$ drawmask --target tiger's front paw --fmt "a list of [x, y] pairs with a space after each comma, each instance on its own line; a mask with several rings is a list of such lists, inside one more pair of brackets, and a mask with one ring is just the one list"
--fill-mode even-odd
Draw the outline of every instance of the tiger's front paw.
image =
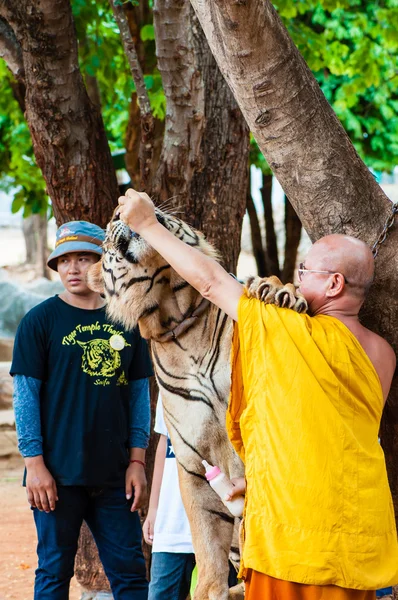
[[289, 283], [284, 286], [276, 293], [275, 298], [275, 305], [282, 307], [289, 308], [299, 313], [306, 313], [308, 309], [308, 305], [303, 295], [298, 291], [294, 285]]
[[283, 285], [281, 281], [275, 276], [265, 278], [257, 277], [249, 277], [245, 286], [246, 293], [249, 298], [253, 297], [258, 299], [266, 304], [274, 304], [280, 307], [289, 308], [299, 313], [303, 313], [307, 311], [308, 306], [304, 297], [298, 292], [293, 284], [289, 284]]

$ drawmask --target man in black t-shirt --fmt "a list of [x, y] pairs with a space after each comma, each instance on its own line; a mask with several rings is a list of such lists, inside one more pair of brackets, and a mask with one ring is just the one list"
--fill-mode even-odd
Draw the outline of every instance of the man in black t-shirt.
[[57, 271], [65, 288], [64, 292], [37, 305], [22, 319], [16, 335], [11, 373], [14, 378], [14, 401], [19, 449], [25, 460], [25, 478], [28, 500], [33, 510], [38, 536], [38, 566], [35, 583], [35, 600], [67, 600], [81, 524], [85, 519], [92, 532], [116, 600], [146, 600], [148, 587], [141, 545], [141, 529], [137, 511], [146, 495], [145, 452], [148, 442], [150, 417], [148, 379], [152, 372], [147, 346], [137, 331], [127, 332], [120, 326], [107, 321], [102, 298], [87, 287], [85, 277], [87, 269], [99, 259], [104, 233], [98, 226], [82, 221], [63, 224], [57, 231], [56, 246], [48, 261], [49, 267]]

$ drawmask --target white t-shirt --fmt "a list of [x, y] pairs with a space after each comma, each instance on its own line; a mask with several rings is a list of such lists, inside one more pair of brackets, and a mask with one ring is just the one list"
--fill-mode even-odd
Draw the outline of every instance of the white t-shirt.
[[190, 553], [194, 553], [189, 523], [183, 504], [180, 492], [176, 459], [167, 430], [164, 420], [162, 403], [159, 395], [156, 411], [155, 426], [155, 431], [160, 434], [167, 436], [167, 449], [159, 499], [157, 514], [154, 529], [154, 536], [152, 552]]

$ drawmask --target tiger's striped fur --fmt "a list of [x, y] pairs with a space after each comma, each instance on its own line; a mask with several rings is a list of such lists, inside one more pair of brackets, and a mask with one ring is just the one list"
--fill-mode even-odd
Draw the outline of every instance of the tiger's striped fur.
[[[139, 325], [141, 336], [152, 341], [151, 347], [156, 376], [162, 396], [165, 418], [177, 460], [182, 497], [190, 523], [198, 568], [199, 582], [194, 596], [195, 600], [225, 600], [230, 597], [228, 590], [228, 560], [234, 528], [234, 519], [219, 498], [205, 480], [202, 459], [219, 466], [230, 478], [243, 476], [243, 464], [231, 446], [226, 433], [225, 418], [230, 386], [230, 353], [233, 323], [221, 310], [212, 305], [197, 319], [194, 325], [175, 340], [165, 343], [154, 340], [180, 323], [200, 304], [202, 297], [173, 270], [157, 252], [119, 220], [116, 214], [108, 226], [102, 259], [90, 269], [89, 286], [104, 293], [109, 317], [129, 328]], [[155, 209], [158, 220], [177, 237], [208, 255], [217, 258], [217, 253], [200, 232], [196, 231], [181, 220]], [[278, 279], [264, 280], [257, 278], [250, 282], [250, 292], [263, 298], [272, 296], [281, 285]], [[297, 301], [292, 286], [281, 297], [293, 304]]]

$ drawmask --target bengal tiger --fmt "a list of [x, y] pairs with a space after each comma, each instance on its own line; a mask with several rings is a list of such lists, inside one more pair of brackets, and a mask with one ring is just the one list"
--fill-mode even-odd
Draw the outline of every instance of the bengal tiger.
[[[233, 327], [233, 321], [218, 308], [207, 301], [172, 269], [160, 255], [118, 218], [117, 209], [107, 228], [101, 261], [91, 267], [88, 277], [89, 286], [105, 296], [109, 318], [131, 329], [138, 324], [142, 336], [151, 342], [151, 350], [157, 381], [161, 392], [165, 419], [177, 460], [181, 492], [191, 529], [198, 571], [198, 583], [194, 596], [194, 600], [224, 600], [238, 596], [228, 592], [228, 560], [235, 520], [205, 479], [202, 459], [219, 466], [230, 478], [243, 476], [244, 466], [227, 438], [225, 419], [230, 386], [230, 355]], [[260, 279], [252, 277], [247, 285], [248, 293], [262, 300], [293, 308], [300, 312], [307, 309], [305, 300], [296, 293], [293, 285], [283, 286], [277, 278]], [[217, 252], [204, 236], [181, 220], [156, 209], [156, 215], [159, 222], [180, 239], [207, 255], [218, 258]], [[242, 587], [239, 598], [244, 596]]]

